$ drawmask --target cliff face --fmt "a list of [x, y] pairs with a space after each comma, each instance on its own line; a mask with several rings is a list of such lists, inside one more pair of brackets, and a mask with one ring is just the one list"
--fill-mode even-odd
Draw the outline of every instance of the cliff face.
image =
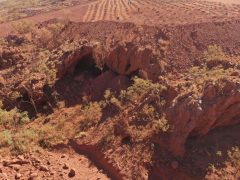
[[184, 151], [184, 145], [188, 137], [193, 136], [201, 136], [205, 135], [210, 131], [218, 127], [234, 125], [239, 123], [239, 112], [240, 108], [239, 103], [240, 99], [239, 88], [239, 81], [234, 81], [230, 79], [223, 79], [216, 82], [209, 81], [205, 83], [202, 94], [195, 100], [191, 97], [191, 94], [179, 96], [171, 107], [167, 111], [168, 118], [171, 120], [174, 129], [169, 138], [169, 144], [168, 148], [176, 155], [183, 155]]

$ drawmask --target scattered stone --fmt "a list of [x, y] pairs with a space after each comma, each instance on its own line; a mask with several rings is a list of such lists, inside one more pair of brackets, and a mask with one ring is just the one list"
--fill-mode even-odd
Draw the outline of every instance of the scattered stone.
[[61, 157], [61, 158], [65, 158], [66, 156], [64, 153]]
[[3, 159], [2, 164], [4, 167], [8, 166], [9, 162], [10, 161], [4, 160]]
[[33, 158], [33, 161], [36, 163], [40, 163], [41, 161], [39, 159], [35, 158]]
[[36, 173], [33, 173], [29, 175], [31, 176], [27, 179], [30, 180], [38, 180], [38, 174]]
[[1, 173], [0, 176], [0, 180], [1, 178], [4, 179], [8, 179], [8, 177], [6, 173]]
[[76, 173], [74, 169], [71, 169], [68, 175], [68, 177], [72, 178], [73, 177], [77, 174]]
[[47, 166], [43, 165], [42, 164], [39, 168], [40, 171], [49, 171], [49, 168]]
[[15, 159], [11, 161], [5, 161], [3, 162], [3, 166], [6, 166], [4, 167], [16, 164], [20, 165], [27, 164], [30, 162], [26, 160], [17, 160]]
[[23, 155], [18, 155], [17, 158], [21, 160], [24, 160], [25, 159]]
[[179, 167], [179, 163], [177, 161], [173, 161], [171, 164], [171, 165], [173, 169], [177, 169]]
[[22, 166], [18, 164], [14, 164], [9, 166], [10, 167], [16, 171], [19, 171], [21, 167]]
[[68, 163], [67, 165], [66, 162], [63, 166], [63, 169], [69, 169]]
[[19, 173], [18, 173], [15, 175], [15, 179], [19, 179], [23, 176]]

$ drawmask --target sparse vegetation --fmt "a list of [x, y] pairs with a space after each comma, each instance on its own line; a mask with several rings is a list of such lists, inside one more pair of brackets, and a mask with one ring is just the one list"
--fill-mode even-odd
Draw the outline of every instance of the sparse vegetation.
[[208, 80], [217, 80], [227, 76], [229, 76], [235, 71], [233, 70], [235, 69], [231, 68], [226, 69], [220, 66], [219, 66], [212, 69], [208, 69], [207, 67], [199, 68], [200, 67], [195, 67], [191, 68], [189, 72], [190, 72], [193, 77], [196, 81], [196, 85], [198, 83], [201, 83]]
[[154, 93], [159, 93], [166, 88], [160, 84], [156, 83], [153, 83], [149, 80], [145, 80], [138, 77], [135, 77], [131, 80], [133, 80], [133, 84], [126, 90], [122, 90], [120, 96], [120, 98], [124, 100], [128, 99], [133, 101], [138, 99], [142, 96], [151, 91], [153, 90], [157, 91]]
[[32, 32], [34, 27], [33, 23], [29, 21], [24, 20], [22, 21], [14, 22], [13, 24], [14, 30], [15, 30], [20, 34], [24, 34]]
[[163, 132], [167, 132], [170, 128], [170, 126], [167, 119], [166, 118], [164, 113], [161, 118], [156, 121], [157, 129], [158, 129]]
[[36, 71], [37, 73], [41, 73], [45, 75], [46, 79], [46, 81], [45, 83], [50, 86], [54, 86], [55, 83], [57, 79], [57, 71], [55, 67], [55, 64], [53, 62], [49, 62], [48, 59], [50, 56], [50, 52], [47, 50], [44, 51], [40, 53], [38, 58], [41, 59], [38, 63], [36, 67]]
[[3, 147], [11, 149], [12, 153], [16, 153], [17, 154], [25, 152], [28, 148], [29, 151], [30, 146], [30, 142], [34, 140], [34, 133], [30, 130], [22, 130], [23, 126], [27, 123], [30, 122], [27, 112], [21, 112], [16, 108], [13, 109], [9, 111], [0, 108], [0, 131], [2, 128], [2, 132], [0, 134], [0, 148]]
[[0, 133], [0, 148], [4, 147], [8, 147], [13, 143], [12, 140], [12, 136], [9, 130], [5, 130], [1, 132]]
[[84, 117], [84, 121], [82, 122], [84, 127], [87, 127], [92, 126], [98, 123], [100, 120], [102, 116], [102, 107], [100, 103], [96, 102], [90, 102], [89, 104], [83, 107], [82, 112]]
[[0, 109], [0, 126], [4, 127], [6, 129], [14, 129], [21, 125], [25, 124], [30, 121], [28, 116], [27, 112], [18, 112], [20, 111], [16, 108], [13, 109], [9, 111], [5, 111], [7, 110]]
[[115, 96], [109, 89], [107, 90], [106, 90], [104, 94], [105, 102], [106, 105], [112, 105], [116, 107], [120, 110], [124, 107], [122, 107], [122, 102], [117, 98]]
[[46, 12], [60, 8], [62, 8], [70, 6], [74, 4], [77, 4], [77, 2], [73, 0], [62, 1], [50, 0], [30, 0], [20, 1], [12, 0], [8, 0], [6, 1], [0, 2], [0, 14], [1, 18], [0, 19], [0, 23], [16, 20], [23, 18], [24, 18], [35, 15], [41, 13]]
[[216, 61], [226, 60], [227, 57], [223, 50], [221, 46], [215, 45], [209, 45], [207, 50], [204, 53], [204, 59], [208, 61], [214, 61], [218, 60]]
[[33, 150], [33, 145], [36, 140], [38, 137], [38, 135], [34, 130], [30, 129], [19, 129], [18, 131], [13, 134], [12, 139], [13, 143], [11, 145], [11, 150], [12, 154], [20, 154], [28, 152]]

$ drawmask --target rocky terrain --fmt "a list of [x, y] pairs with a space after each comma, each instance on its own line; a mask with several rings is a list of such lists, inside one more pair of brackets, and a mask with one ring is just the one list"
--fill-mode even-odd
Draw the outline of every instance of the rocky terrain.
[[[53, 19], [46, 21], [37, 21], [33, 24], [25, 20], [15, 25], [15, 32], [7, 33], [0, 40], [0, 178], [5, 179], [240, 179], [240, 173], [240, 110], [240, 63], [239, 34], [240, 22], [237, 14], [222, 19], [218, 15], [216, 21], [204, 21], [165, 25], [160, 23], [155, 26], [136, 21], [135, 23], [127, 22], [127, 17], [119, 22], [101, 21], [90, 17], [92, 10], [87, 9], [84, 18], [86, 22], [74, 22], [67, 19]], [[216, 5], [214, 11], [223, 4], [203, 1], [193, 1], [191, 8], [195, 8], [195, 3]], [[105, 7], [110, 1], [97, 1], [90, 5]], [[178, 3], [172, 0], [170, 5], [187, 7], [185, 0]], [[226, 7], [239, 8], [236, 4], [228, 3]], [[109, 17], [94, 8], [101, 17]], [[122, 7], [121, 2], [117, 7]], [[164, 1], [164, 5], [170, 6]]]
[[0, 175], [1, 179], [44, 179], [78, 179], [76, 180], [83, 179], [109, 179], [103, 172], [92, 165], [90, 161], [85, 157], [74, 153], [67, 149], [65, 150], [61, 149], [61, 153], [57, 152], [39, 152], [32, 154], [33, 153], [22, 155], [16, 157], [6, 158], [1, 157]]

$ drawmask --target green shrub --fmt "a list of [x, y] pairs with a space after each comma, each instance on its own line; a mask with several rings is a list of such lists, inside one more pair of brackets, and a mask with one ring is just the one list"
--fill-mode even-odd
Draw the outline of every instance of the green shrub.
[[158, 119], [158, 115], [159, 116], [157, 111], [156, 110], [153, 106], [148, 104], [144, 104], [144, 105], [141, 110], [140, 110], [136, 112], [134, 112], [135, 121], [137, 122], [141, 122], [148, 123], [154, 121], [156, 119]]
[[46, 76], [46, 84], [51, 85], [49, 86], [53, 86], [55, 83], [57, 79], [57, 71], [55, 67], [55, 64], [50, 62], [51, 61], [48, 61], [50, 56], [50, 52], [47, 50], [45, 50], [40, 53], [38, 58], [40, 59], [36, 67], [36, 72], [45, 74]]
[[83, 107], [82, 112], [85, 119], [83, 123], [83, 126], [88, 127], [98, 123], [100, 120], [102, 116], [102, 107], [101, 103], [96, 102], [92, 102], [87, 105], [88, 106]]
[[156, 125], [158, 130], [162, 132], [166, 132], [170, 129], [170, 125], [168, 124], [168, 120], [167, 120], [165, 115], [162, 115], [162, 117], [156, 121]]
[[112, 92], [108, 89], [109, 90], [106, 90], [104, 94], [105, 102], [106, 104], [110, 104], [113, 105], [119, 109], [122, 109], [122, 104], [120, 100], [114, 96]]
[[207, 47], [209, 48], [204, 52], [204, 59], [208, 61], [223, 60], [225, 60], [227, 58], [226, 55], [223, 50], [222, 47], [221, 47], [217, 45], [211, 45]]
[[53, 35], [53, 31], [52, 33], [51, 30], [48, 29], [44, 27], [45, 28], [41, 28], [39, 29], [35, 28], [33, 32], [32, 30], [32, 34], [34, 37], [34, 41], [37, 41], [38, 43], [38, 45], [42, 46], [40, 47], [44, 47], [48, 46], [53, 37], [54, 33]]
[[55, 127], [51, 126], [43, 126], [38, 132], [38, 142], [41, 147], [45, 148], [49, 148], [55, 145], [56, 144], [63, 142], [66, 139], [62, 132], [57, 130]]
[[4, 126], [3, 127], [8, 129], [11, 128], [15, 127], [15, 128], [20, 125], [22, 125], [30, 121], [29, 116], [28, 118], [28, 113], [26, 112], [18, 112], [20, 111], [16, 108], [13, 109], [9, 111], [4, 110], [0, 109], [0, 126]]
[[10, 131], [6, 130], [5, 130], [1, 132], [0, 133], [0, 148], [3, 147], [8, 147], [13, 143], [12, 139], [12, 135]]
[[13, 154], [20, 154], [31, 150], [31, 144], [37, 140], [38, 139], [38, 135], [37, 134], [34, 130], [30, 129], [23, 129], [18, 132], [15, 133], [13, 137], [13, 141], [12, 145], [11, 150]]
[[129, 99], [133, 100], [137, 99], [146, 93], [150, 92], [151, 90], [155, 90], [161, 92], [165, 87], [158, 83], [153, 83], [153, 82], [149, 80], [145, 80], [138, 77], [134, 77], [133, 80], [133, 84], [126, 90], [122, 90], [120, 94], [120, 98], [123, 99]]
[[13, 23], [13, 26], [16, 31], [20, 34], [28, 33], [32, 31], [33, 30], [33, 26], [34, 26], [32, 22], [28, 21], [20, 21]]

